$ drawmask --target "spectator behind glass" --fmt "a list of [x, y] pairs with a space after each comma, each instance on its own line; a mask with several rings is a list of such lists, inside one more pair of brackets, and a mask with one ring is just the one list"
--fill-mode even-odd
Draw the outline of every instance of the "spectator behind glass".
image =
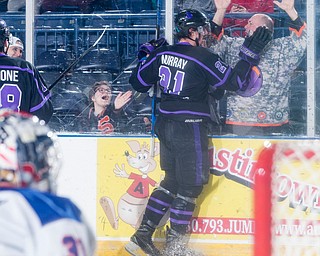
[[7, 55], [11, 57], [15, 57], [22, 58], [23, 54], [24, 47], [22, 41], [17, 37], [12, 37], [11, 43], [9, 43], [9, 47], [7, 51]]
[[76, 118], [75, 122], [75, 126], [78, 132], [98, 132], [106, 134], [110, 134], [114, 132], [120, 132], [121, 128], [117, 125], [121, 120], [124, 124], [127, 117], [123, 111], [123, 107], [131, 100], [132, 95], [132, 91], [123, 92], [119, 92], [112, 102], [112, 90], [109, 82], [105, 81], [100, 81], [95, 83], [94, 83], [92, 87], [89, 92], [89, 97], [90, 105]]
[[[279, 8], [286, 12], [290, 18], [289, 29], [292, 35], [273, 39], [270, 44], [261, 55], [259, 66], [261, 68], [263, 77], [263, 84], [261, 90], [255, 95], [251, 97], [241, 97], [230, 92], [226, 93], [227, 105], [227, 109], [225, 133], [229, 134], [244, 135], [290, 135], [289, 124], [289, 100], [291, 76], [301, 61], [307, 46], [307, 34], [306, 23], [299, 17], [294, 5], [294, 0], [281, 0], [283, 2], [273, 1]], [[212, 47], [213, 51], [220, 55], [229, 65], [234, 66], [239, 60], [239, 56], [238, 52], [245, 39], [240, 37], [231, 37], [224, 35], [221, 25], [227, 8], [232, 0], [215, 0], [217, 10], [212, 21], [214, 36], [219, 39]], [[245, 29], [247, 35], [251, 35], [257, 28], [263, 26], [273, 30], [273, 21], [267, 14], [255, 14], [249, 19]]]
[[[274, 11], [274, 5], [272, 0], [232, 0], [232, 4], [229, 5], [226, 11], [228, 13], [240, 13], [253, 12], [257, 12], [262, 13], [260, 12], [273, 13]], [[235, 28], [236, 32], [231, 30], [231, 35], [234, 36], [243, 36], [243, 32], [242, 34], [239, 30], [239, 28], [244, 28], [247, 23], [247, 19], [231, 18], [225, 18], [223, 22], [223, 27], [226, 28]]]
[[56, 138], [46, 125], [37, 118], [28, 114], [16, 112], [3, 108], [0, 112], [0, 145], [1, 149], [0, 166], [0, 251], [3, 256], [23, 255], [28, 256], [63, 255], [94, 255], [96, 244], [95, 237], [90, 227], [86, 222], [81, 211], [70, 199], [55, 195], [57, 177], [60, 167], [61, 157]]

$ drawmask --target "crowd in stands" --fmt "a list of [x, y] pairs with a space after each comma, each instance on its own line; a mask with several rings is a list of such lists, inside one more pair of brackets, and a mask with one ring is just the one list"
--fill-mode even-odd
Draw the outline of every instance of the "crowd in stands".
[[[274, 5], [272, 0], [234, 0], [229, 6], [226, 11], [228, 14], [252, 12], [273, 13], [274, 11]], [[234, 36], [241, 36], [241, 29], [239, 32], [239, 28], [244, 28], [247, 22], [247, 19], [245, 19], [225, 18], [223, 24], [224, 27], [228, 27], [232, 30], [237, 30], [230, 33]]]

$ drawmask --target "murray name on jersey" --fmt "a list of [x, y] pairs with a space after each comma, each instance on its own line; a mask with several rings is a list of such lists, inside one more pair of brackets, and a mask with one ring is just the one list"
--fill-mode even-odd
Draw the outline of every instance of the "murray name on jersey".
[[182, 69], [184, 69], [186, 65], [188, 62], [188, 60], [174, 56], [168, 55], [164, 54], [166, 55], [161, 55], [161, 63], [166, 65]]

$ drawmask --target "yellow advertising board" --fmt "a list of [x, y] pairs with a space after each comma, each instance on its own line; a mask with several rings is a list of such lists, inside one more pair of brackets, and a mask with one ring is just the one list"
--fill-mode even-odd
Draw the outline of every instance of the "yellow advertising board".
[[[263, 145], [264, 140], [233, 139], [213, 139], [209, 151], [211, 162], [211, 176], [209, 182], [205, 187], [203, 194], [198, 199], [198, 205], [191, 223], [192, 233], [190, 245], [201, 251], [206, 255], [250, 255], [251, 253], [254, 225], [252, 213], [252, 194], [253, 174], [252, 170], [257, 152]], [[134, 232], [136, 226], [140, 221], [149, 196], [153, 189], [159, 184], [164, 174], [160, 169], [159, 162], [159, 144], [156, 140], [154, 158], [150, 154], [150, 138], [132, 138], [101, 138], [98, 142], [97, 198], [97, 217], [96, 230], [99, 243], [98, 253], [102, 255], [127, 255], [123, 248], [123, 246]], [[165, 222], [154, 235], [160, 241], [164, 238]]]
[[[203, 192], [197, 201], [197, 207], [191, 223], [192, 234], [190, 241], [190, 246], [208, 256], [223, 255], [229, 255], [248, 256], [252, 255], [254, 227], [253, 214], [253, 191], [254, 175], [253, 171], [258, 154], [266, 141], [262, 139], [212, 138], [209, 146], [210, 166], [210, 179]], [[150, 153], [150, 138], [123, 137], [125, 138], [102, 138], [98, 140], [97, 200], [96, 234], [98, 239], [98, 255], [128, 255], [124, 249], [124, 245], [135, 231], [135, 227], [140, 223], [148, 198], [154, 188], [156, 188], [163, 177], [164, 172], [160, 170], [159, 159], [159, 143], [156, 139], [154, 157]], [[165, 233], [165, 227], [167, 219], [165, 219], [157, 230], [155, 238], [160, 244], [164, 241]]]

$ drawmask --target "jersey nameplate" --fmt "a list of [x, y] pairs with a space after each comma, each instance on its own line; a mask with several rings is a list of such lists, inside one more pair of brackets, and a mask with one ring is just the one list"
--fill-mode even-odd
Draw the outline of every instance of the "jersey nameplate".
[[169, 66], [175, 67], [177, 68], [184, 69], [186, 64], [188, 63], [188, 60], [181, 58], [168, 55], [162, 55], [161, 58], [161, 63], [166, 65]]
[[19, 71], [15, 70], [0, 70], [0, 80], [3, 81], [9, 81], [18, 82], [18, 75]]

